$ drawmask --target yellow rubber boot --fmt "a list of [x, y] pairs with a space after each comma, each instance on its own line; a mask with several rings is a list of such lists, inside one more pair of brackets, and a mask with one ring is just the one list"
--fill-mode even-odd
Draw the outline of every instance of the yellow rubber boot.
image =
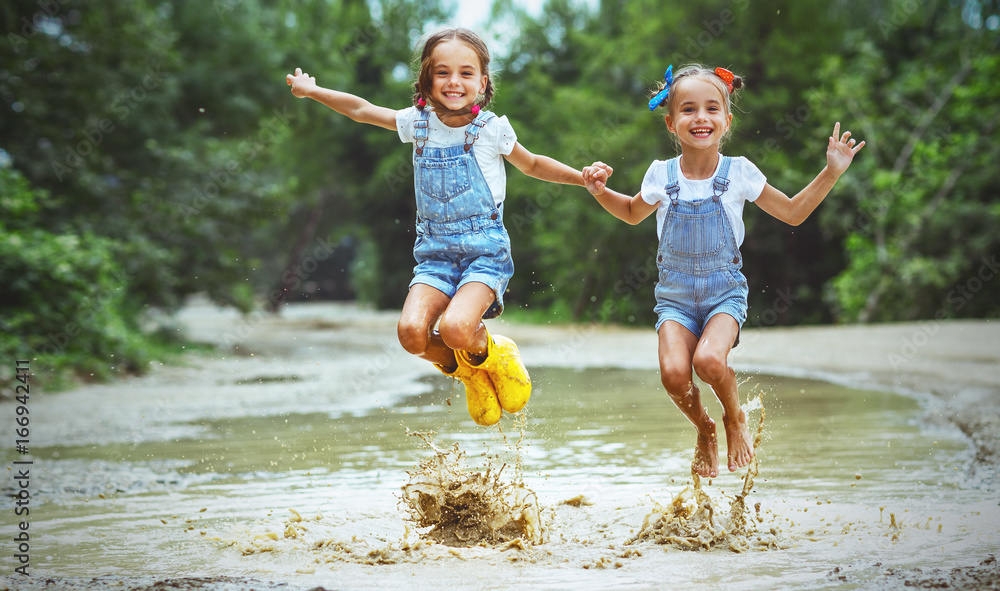
[[522, 361], [516, 344], [509, 338], [499, 335], [492, 336], [487, 332], [488, 351], [486, 359], [477, 365], [471, 359], [468, 352], [455, 351], [460, 364], [466, 363], [470, 368], [485, 370], [491, 378], [502, 410], [512, 413], [519, 412], [527, 403], [531, 394], [531, 380]]
[[484, 426], [489, 426], [498, 422], [502, 415], [502, 411], [495, 388], [487, 372], [473, 369], [456, 354], [457, 367], [450, 371], [438, 364], [434, 364], [444, 375], [460, 380], [464, 385], [468, 411], [472, 419], [478, 424]]

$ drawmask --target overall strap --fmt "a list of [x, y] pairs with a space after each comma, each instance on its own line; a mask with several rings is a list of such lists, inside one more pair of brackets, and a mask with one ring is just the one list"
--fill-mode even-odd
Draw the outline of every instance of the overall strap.
[[467, 128], [465, 133], [466, 137], [464, 149], [467, 153], [471, 149], [473, 144], [478, 138], [480, 132], [483, 128], [495, 115], [494, 113], [486, 111], [482, 111]]
[[713, 199], [719, 201], [724, 193], [728, 190], [729, 182], [728, 176], [731, 164], [732, 158], [727, 156], [721, 156], [721, 163], [718, 172], [713, 181]]
[[678, 199], [679, 192], [678, 171], [678, 157], [674, 157], [668, 161], [668, 181], [664, 188], [666, 194], [670, 199], [672, 204], [676, 204]]
[[428, 138], [429, 112], [426, 109], [419, 111], [419, 118], [414, 120], [414, 130], [415, 150], [417, 155], [421, 155], [423, 151], [423, 148]]

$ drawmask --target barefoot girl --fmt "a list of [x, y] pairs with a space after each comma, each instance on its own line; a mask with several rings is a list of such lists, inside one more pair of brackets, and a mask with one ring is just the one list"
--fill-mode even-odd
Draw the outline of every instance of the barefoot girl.
[[588, 189], [609, 213], [633, 225], [657, 211], [659, 281], [655, 289], [661, 381], [673, 401], [698, 430], [692, 470], [705, 478], [719, 475], [716, 424], [702, 403], [700, 391], [693, 383], [692, 370], [713, 389], [722, 406], [727, 445], [728, 469], [734, 471], [749, 464], [754, 454], [745, 415], [740, 407], [735, 374], [728, 364], [728, 354], [738, 343], [739, 332], [747, 314], [747, 281], [741, 272], [742, 258], [739, 249], [744, 237], [742, 211], [745, 200], [755, 203], [768, 214], [793, 226], [802, 223], [826, 196], [864, 144], [853, 139], [847, 130], [840, 136], [840, 123], [836, 124], [827, 145], [827, 166], [802, 191], [790, 198], [767, 183], [764, 175], [746, 158], [722, 156], [718, 151], [731, 126], [730, 95], [742, 86], [742, 79], [721, 68], [713, 70], [694, 65], [683, 68], [674, 76], [668, 67], [664, 85], [649, 103], [650, 110], [666, 106], [665, 125], [680, 145], [681, 155], [669, 160], [656, 160], [649, 166], [639, 193], [632, 198], [606, 188], [607, 166], [600, 162], [583, 170]]
[[504, 157], [528, 176], [563, 184], [584, 185], [582, 173], [546, 156], [535, 155], [520, 145], [507, 119], [485, 110], [494, 95], [488, 48], [474, 32], [462, 28], [444, 30], [429, 37], [423, 47], [412, 106], [399, 111], [371, 104], [361, 97], [316, 86], [315, 79], [297, 68], [285, 78], [294, 96], [311, 98], [356, 121], [396, 131], [403, 142], [414, 144], [413, 156], [417, 213], [414, 255], [417, 262], [398, 325], [398, 339], [405, 350], [433, 363], [441, 372], [464, 382], [469, 413], [478, 425], [492, 425], [500, 419], [503, 411], [518, 412], [528, 401], [532, 384], [514, 343], [508, 338], [489, 334], [482, 320], [499, 316], [503, 309], [503, 295], [513, 272], [509, 236], [502, 222], [505, 193]]

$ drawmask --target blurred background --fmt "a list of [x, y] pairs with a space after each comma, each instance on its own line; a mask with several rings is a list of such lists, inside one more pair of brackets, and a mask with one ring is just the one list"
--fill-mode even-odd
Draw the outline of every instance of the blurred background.
[[[213, 0], [205, 2], [6, 0], [0, 8], [0, 323], [0, 359], [29, 358], [54, 384], [63, 376], [103, 377], [141, 371], [151, 359], [179, 345], [170, 318], [194, 294], [251, 314], [270, 314], [289, 301], [350, 300], [388, 310], [401, 306], [411, 274], [414, 212], [411, 149], [389, 131], [354, 123], [315, 102], [292, 98], [283, 76], [301, 66], [322, 86], [348, 91], [393, 109], [410, 106], [415, 54], [424, 35], [443, 26], [469, 25], [489, 40], [498, 92], [492, 110], [509, 117], [524, 147], [579, 168], [599, 159], [614, 165], [613, 188], [635, 194], [650, 162], [677, 153], [658, 113], [649, 113], [646, 99], [666, 68], [694, 62], [727, 67], [746, 79], [734, 112], [734, 132], [723, 152], [749, 157], [777, 188], [793, 196], [825, 165], [826, 139], [837, 121], [868, 144], [822, 206], [801, 227], [788, 227], [748, 204], [744, 270], [751, 287], [748, 327], [1000, 316], [1000, 143], [1000, 3], [995, 0], [705, 0], [698, 2], [654, 0], [511, 2]], [[509, 168], [505, 214], [517, 269], [507, 296], [506, 319], [533, 322], [606, 322], [651, 327], [656, 243], [654, 217], [632, 228], [606, 214], [582, 188], [543, 183]]]

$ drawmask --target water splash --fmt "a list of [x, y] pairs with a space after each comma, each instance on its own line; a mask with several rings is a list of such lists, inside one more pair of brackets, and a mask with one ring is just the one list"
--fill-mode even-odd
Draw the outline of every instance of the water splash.
[[485, 472], [473, 471], [467, 465], [465, 455], [456, 442], [452, 449], [443, 449], [434, 444], [429, 433], [409, 433], [419, 437], [435, 454], [419, 463], [416, 470], [408, 472], [410, 479], [402, 488], [401, 502], [409, 515], [409, 519], [419, 528], [430, 527], [421, 537], [452, 547], [491, 546], [509, 544], [518, 540], [531, 543], [541, 543], [544, 538], [538, 501], [534, 492], [524, 486], [519, 470], [515, 470], [515, 480], [504, 481], [501, 476], [507, 464], [497, 469], [488, 465]]
[[746, 498], [753, 489], [754, 479], [759, 474], [758, 451], [761, 443], [765, 414], [761, 393], [741, 407], [748, 414], [759, 411], [759, 419], [753, 445], [755, 457], [747, 467], [742, 489], [729, 504], [728, 515], [720, 509], [722, 501], [714, 501], [703, 489], [699, 475], [692, 470], [692, 485], [683, 489], [665, 506], [654, 502], [654, 508], [645, 518], [639, 532], [627, 541], [626, 545], [648, 540], [663, 545], [670, 545], [687, 550], [708, 550], [724, 548], [736, 552], [741, 552], [754, 548], [763, 550], [782, 547], [777, 528], [772, 526], [764, 533], [759, 526], [765, 522], [765, 518], [760, 514], [760, 503], [755, 505], [755, 514], [751, 515], [746, 505]]

